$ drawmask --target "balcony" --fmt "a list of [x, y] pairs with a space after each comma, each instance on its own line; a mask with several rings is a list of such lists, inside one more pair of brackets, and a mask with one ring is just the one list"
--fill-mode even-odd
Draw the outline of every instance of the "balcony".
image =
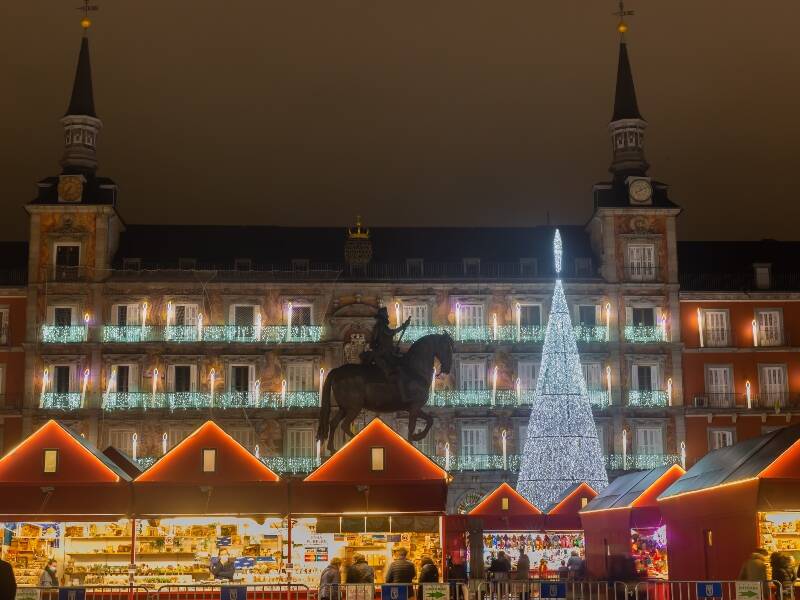
[[670, 466], [676, 464], [680, 464], [680, 456], [676, 454], [629, 454], [625, 456], [621, 454], [611, 454], [605, 456], [606, 468], [609, 470], [645, 470], [665, 466]]
[[701, 396], [694, 396], [692, 403], [693, 408], [737, 408], [737, 394], [730, 392], [706, 392]]
[[318, 391], [289, 391], [285, 392], [265, 392], [257, 395], [253, 392], [228, 392], [217, 395], [215, 399], [215, 406], [222, 409], [235, 408], [292, 409], [297, 408], [315, 408], [320, 406], [319, 395]]
[[669, 399], [667, 391], [663, 390], [628, 390], [628, 406], [652, 408], [661, 408], [669, 406]]
[[41, 395], [40, 404], [40, 408], [46, 410], [73, 411], [82, 408], [82, 394], [79, 392], [46, 392]]
[[295, 457], [277, 456], [270, 456], [268, 457], [261, 457], [260, 460], [273, 471], [281, 475], [289, 475], [306, 474], [311, 472], [321, 464], [321, 461], [312, 456]]
[[663, 327], [659, 326], [631, 325], [626, 325], [624, 329], [625, 341], [633, 343], [655, 343], [667, 341], [666, 332]]
[[789, 392], [785, 391], [763, 392], [763, 391], [756, 395], [751, 396], [751, 406], [754, 408], [762, 408], [773, 409], [777, 411], [782, 408], [793, 407], [798, 406], [798, 398], [790, 396]]
[[448, 458], [444, 456], [437, 455], [429, 457], [437, 464], [444, 469], [449, 469], [449, 472], [480, 471], [493, 470], [502, 470], [519, 471], [520, 465], [520, 456], [515, 454], [506, 456], [505, 462], [503, 455], [489, 454], [477, 454], [462, 456], [452, 455]]
[[[402, 339], [403, 343], [411, 343], [426, 335], [447, 332], [456, 342], [469, 343], [543, 343], [547, 325], [532, 326], [498, 325], [496, 329], [492, 326], [465, 326], [457, 328], [452, 325], [431, 325], [427, 326], [408, 326]], [[607, 327], [577, 324], [574, 327], [577, 340], [583, 343], [607, 342]]]
[[88, 328], [84, 326], [43, 325], [41, 328], [41, 339], [42, 343], [62, 344], [81, 343], [87, 341]]
[[102, 343], [135, 343], [160, 341], [161, 337], [160, 327], [135, 325], [133, 326], [102, 326]]
[[[530, 407], [534, 397], [534, 390], [521, 390], [519, 394], [514, 390], [497, 390], [493, 397], [492, 389], [483, 390], [438, 390], [434, 392], [433, 397], [429, 402], [429, 406], [440, 407]], [[599, 390], [593, 389], [588, 391], [591, 405], [595, 408], [602, 409], [607, 408], [610, 404], [607, 390]]]
[[659, 270], [657, 265], [628, 265], [625, 269], [625, 282], [655, 282], [659, 275]]
[[578, 342], [591, 343], [608, 342], [608, 327], [604, 326], [576, 324], [574, 327], [576, 336]]
[[103, 393], [102, 398], [102, 408], [107, 411], [148, 410], [187, 410], [212, 408], [227, 409], [249, 408], [254, 409], [287, 409], [319, 407], [319, 396], [317, 391], [287, 391], [286, 393], [276, 392], [268, 392], [257, 395], [251, 392], [227, 392], [214, 394], [213, 400], [210, 393], [204, 392], [125, 392]]

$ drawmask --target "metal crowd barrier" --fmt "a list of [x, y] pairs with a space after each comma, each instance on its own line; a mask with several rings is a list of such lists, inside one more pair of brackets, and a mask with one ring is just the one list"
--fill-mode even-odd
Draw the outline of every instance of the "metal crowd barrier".
[[172, 584], [160, 586], [151, 600], [311, 600], [311, 595], [308, 586], [301, 584], [278, 583], [274, 584], [252, 585], [243, 584], [239, 585], [234, 581], [228, 583], [224, 582], [201, 584]]
[[541, 579], [517, 580], [480, 581], [474, 588], [474, 597], [478, 600], [519, 600], [542, 599], [593, 600], [611, 600], [615, 597], [614, 590], [615, 584], [604, 581]]
[[117, 585], [89, 585], [82, 586], [43, 587], [37, 586], [18, 586], [16, 596], [16, 600], [75, 600], [150, 600], [151, 591], [143, 586]]
[[785, 597], [782, 583], [777, 581], [761, 582], [735, 581], [661, 581], [649, 580], [628, 584], [624, 584], [627, 590], [626, 597], [632, 600], [736, 600], [742, 598], [748, 598], [752, 600], [762, 600], [793, 600], [793, 589], [787, 589]]
[[403, 584], [356, 584], [352, 583], [338, 584], [327, 584], [319, 588], [318, 600], [374, 600], [379, 597], [388, 600], [448, 600], [469, 600], [470, 596], [465, 582], [454, 581], [441, 583]]

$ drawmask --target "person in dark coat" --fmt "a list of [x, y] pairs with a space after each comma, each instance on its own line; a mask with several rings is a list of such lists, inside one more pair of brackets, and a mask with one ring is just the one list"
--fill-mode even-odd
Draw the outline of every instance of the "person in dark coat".
[[781, 552], [774, 552], [770, 558], [770, 562], [772, 570], [772, 580], [782, 583], [784, 598], [790, 599], [794, 599], [794, 583], [796, 579], [796, 572], [792, 562], [792, 557], [785, 553]]
[[766, 562], [768, 554], [767, 550], [758, 547], [743, 564], [741, 568], [737, 579], [744, 581], [767, 581], [767, 566]]
[[500, 551], [495, 559], [493, 558], [489, 567], [489, 571], [495, 581], [507, 581], [509, 578], [509, 574], [511, 570], [511, 564], [504, 551]]
[[353, 564], [347, 569], [347, 583], [374, 583], [374, 569], [367, 563], [364, 555], [358, 553], [353, 555]]
[[0, 559], [0, 600], [15, 600], [15, 598], [17, 587], [15, 576], [12, 565], [5, 561]]
[[520, 555], [517, 563], [516, 580], [528, 580], [530, 577], [530, 560], [528, 556], [525, 552], [523, 547], [520, 551]]
[[404, 548], [398, 548], [396, 551], [397, 558], [391, 563], [386, 574], [385, 582], [391, 584], [391, 583], [400, 584], [411, 584], [416, 576], [416, 569], [413, 563], [407, 559], [407, 550]]
[[235, 565], [233, 559], [232, 561], [227, 550], [223, 548], [220, 550], [216, 561], [212, 562], [210, 566], [210, 571], [215, 579], [233, 580], [235, 576]]
[[331, 560], [329, 565], [322, 571], [319, 584], [319, 596], [320, 600], [338, 600], [339, 596], [339, 589], [341, 582], [341, 559], [336, 557]]
[[[425, 556], [421, 558], [419, 575], [418, 580], [418, 584], [435, 583], [439, 583], [439, 574], [437, 566], [430, 557]], [[422, 600], [424, 593], [423, 585], [418, 585], [417, 596], [418, 600]]]

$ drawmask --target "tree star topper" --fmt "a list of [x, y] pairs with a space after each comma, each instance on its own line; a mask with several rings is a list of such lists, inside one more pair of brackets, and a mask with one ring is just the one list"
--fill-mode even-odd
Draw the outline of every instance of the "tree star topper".
[[555, 272], [560, 275], [562, 266], [562, 243], [560, 233], [558, 229], [556, 229], [554, 237], [554, 250]]

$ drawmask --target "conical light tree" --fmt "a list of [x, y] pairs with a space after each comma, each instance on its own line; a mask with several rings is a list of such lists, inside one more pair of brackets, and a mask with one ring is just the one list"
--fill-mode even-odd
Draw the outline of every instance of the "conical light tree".
[[560, 235], [557, 229], [554, 240], [555, 269], [557, 274], [549, 319], [545, 335], [540, 371], [537, 380], [517, 486], [517, 490], [535, 505], [544, 509], [561, 496], [566, 489], [576, 483], [585, 482], [598, 491], [609, 484], [578, 351], [577, 343], [560, 277], [561, 270], [562, 246]]

